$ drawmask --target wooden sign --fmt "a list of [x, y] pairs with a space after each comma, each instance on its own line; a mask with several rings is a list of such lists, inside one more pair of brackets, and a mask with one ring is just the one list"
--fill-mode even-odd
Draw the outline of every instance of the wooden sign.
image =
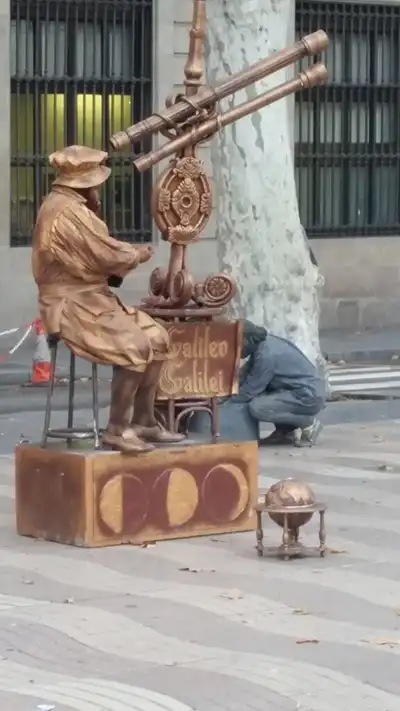
[[160, 379], [157, 400], [203, 398], [204, 399], [235, 394], [238, 390], [238, 374], [242, 342], [243, 324], [240, 320], [236, 322], [187, 322], [164, 325], [169, 332], [171, 348], [169, 359], [164, 364]]

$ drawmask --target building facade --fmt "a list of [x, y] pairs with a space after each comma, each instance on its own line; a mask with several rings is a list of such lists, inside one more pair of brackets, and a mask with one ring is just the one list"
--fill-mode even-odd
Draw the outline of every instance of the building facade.
[[[76, 142], [103, 148], [112, 133], [144, 118], [170, 94], [179, 91], [187, 49], [192, 0], [10, 0], [0, 0], [0, 20], [3, 85], [12, 89], [3, 96], [3, 129], [0, 135], [0, 150], [5, 167], [0, 185], [0, 274], [3, 298], [0, 303], [0, 322], [6, 327], [35, 318], [35, 288], [30, 275], [30, 239], [36, 211], [53, 178], [46, 158], [51, 151]], [[326, 281], [322, 307], [322, 327], [355, 329], [400, 323], [399, 255], [400, 239], [400, 4], [340, 3], [298, 0], [294, 32], [299, 37], [321, 27], [331, 36], [326, 61], [330, 76], [328, 85], [297, 96], [295, 108], [295, 154], [300, 213]], [[167, 250], [155, 235], [150, 215], [151, 175], [133, 172], [131, 153], [112, 156], [113, 172], [104, 194], [104, 207], [111, 234], [132, 242], [156, 241], [156, 264], [166, 264]], [[193, 265], [218, 266], [212, 220], [204, 239], [191, 249]], [[137, 302], [146, 289], [150, 265], [128, 279], [123, 296]], [[202, 155], [211, 172], [207, 146]]]

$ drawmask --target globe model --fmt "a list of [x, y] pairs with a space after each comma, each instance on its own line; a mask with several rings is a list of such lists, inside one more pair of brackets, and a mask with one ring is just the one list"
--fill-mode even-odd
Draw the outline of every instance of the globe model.
[[[280, 508], [296, 506], [297, 507], [302, 506], [306, 507], [316, 503], [316, 499], [312, 490], [308, 484], [289, 478], [278, 482], [271, 486], [265, 496], [265, 504], [269, 506]], [[312, 512], [292, 513], [288, 518], [289, 529], [295, 530], [309, 522], [313, 516]], [[284, 518], [282, 513], [268, 512], [271, 519], [282, 528], [284, 524]]]

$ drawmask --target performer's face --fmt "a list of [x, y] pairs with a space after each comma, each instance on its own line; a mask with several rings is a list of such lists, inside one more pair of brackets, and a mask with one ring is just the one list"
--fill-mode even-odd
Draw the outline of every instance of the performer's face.
[[100, 189], [99, 185], [94, 187], [90, 188], [85, 191], [85, 197], [87, 201], [87, 207], [91, 210], [96, 214], [100, 211], [101, 205], [100, 193]]

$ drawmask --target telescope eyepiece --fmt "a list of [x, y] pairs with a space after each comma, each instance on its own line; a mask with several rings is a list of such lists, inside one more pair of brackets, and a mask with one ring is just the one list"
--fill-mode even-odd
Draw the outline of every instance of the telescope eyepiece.
[[319, 53], [323, 51], [328, 47], [329, 41], [327, 34], [322, 30], [317, 31], [304, 37], [301, 41], [306, 46], [308, 55], [314, 55]]

